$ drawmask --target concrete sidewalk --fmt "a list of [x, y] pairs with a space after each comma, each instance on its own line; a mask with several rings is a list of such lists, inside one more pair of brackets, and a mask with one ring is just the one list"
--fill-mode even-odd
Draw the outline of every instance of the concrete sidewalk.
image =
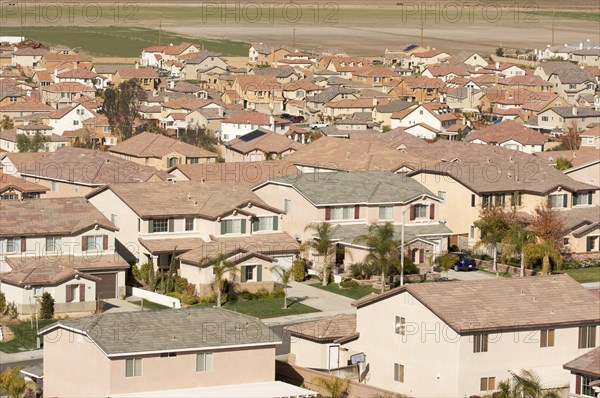
[[350, 310], [354, 311], [355, 310], [351, 305], [354, 299], [350, 298], [313, 287], [305, 283], [293, 282], [292, 280], [288, 288], [288, 297], [293, 300], [320, 310], [326, 312], [332, 311], [341, 313]]
[[40, 350], [27, 351], [15, 353], [8, 353], [0, 352], [0, 364], [16, 363], [21, 362], [43, 358], [43, 349], [38, 349]]

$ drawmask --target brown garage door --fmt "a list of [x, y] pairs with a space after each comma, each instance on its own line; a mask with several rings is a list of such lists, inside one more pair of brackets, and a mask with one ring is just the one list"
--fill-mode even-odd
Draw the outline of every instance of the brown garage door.
[[116, 273], [112, 273], [108, 274], [94, 274], [94, 276], [102, 279], [96, 283], [96, 298], [99, 299], [116, 298]]

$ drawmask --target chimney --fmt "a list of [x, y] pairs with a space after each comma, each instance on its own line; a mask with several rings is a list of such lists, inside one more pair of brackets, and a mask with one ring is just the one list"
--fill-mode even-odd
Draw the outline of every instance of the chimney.
[[135, 69], [139, 69], [139, 63], [136, 61], [134, 65]]
[[78, 62], [77, 61], [73, 61], [72, 63], [73, 65], [73, 69], [76, 70], [77, 70], [78, 66]]
[[275, 119], [273, 115], [271, 113], [270, 118], [270, 123], [271, 129], [274, 133], [276, 130]]
[[373, 97], [372, 104], [373, 107], [376, 107], [378, 105], [378, 101], [376, 97]]
[[583, 42], [580, 42], [579, 47], [580, 50], [583, 49]]
[[220, 107], [216, 108], [218, 109], [218, 115], [221, 117], [225, 116], [224, 115], [224, 111], [223, 107], [218, 106]]
[[578, 114], [578, 111], [577, 106], [573, 106], [572, 110], [572, 114], [575, 116], [579, 115]]
[[163, 103], [165, 103], [169, 101], [169, 96], [166, 96], [166, 94], [163, 98]]
[[173, 89], [175, 84], [174, 81], [175, 80], [170, 80], [169, 83], [169, 88], [172, 89]]
[[498, 70], [500, 66], [500, 65], [499, 61], [496, 61], [495, 65], [495, 69]]

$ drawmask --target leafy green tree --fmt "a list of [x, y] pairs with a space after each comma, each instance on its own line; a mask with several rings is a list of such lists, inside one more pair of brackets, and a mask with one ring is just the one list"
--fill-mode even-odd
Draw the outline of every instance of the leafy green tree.
[[500, 47], [498, 47], [495, 52], [496, 56], [503, 57], [505, 55], [505, 51], [504, 48]]
[[556, 269], [560, 269], [562, 265], [562, 258], [560, 253], [556, 248], [554, 243], [549, 239], [542, 239], [544, 240], [539, 240], [535, 243], [529, 243], [524, 248], [524, 253], [530, 263], [536, 260], [542, 259], [542, 266], [541, 275], [548, 275], [551, 270], [551, 261], [556, 265]]
[[390, 131], [391, 130], [391, 126], [387, 125], [383, 125], [382, 128], [382, 132], [384, 132], [385, 133]]
[[386, 274], [390, 274], [393, 268], [399, 267], [399, 252], [398, 248], [402, 243], [394, 237], [394, 226], [390, 221], [384, 224], [370, 224], [367, 235], [362, 235], [355, 238], [353, 242], [359, 244], [364, 244], [369, 248], [369, 252], [363, 261], [373, 264], [375, 268], [380, 273], [382, 282], [381, 289], [382, 294], [385, 290], [386, 282]]
[[4, 315], [5, 315], [6, 308], [7, 306], [6, 297], [4, 293], [5, 292], [0, 292], [0, 317]]
[[175, 285], [175, 278], [177, 277], [176, 270], [176, 247], [175, 247], [172, 254], [171, 259], [169, 266], [169, 270], [166, 279], [165, 293], [171, 293], [174, 291]]
[[213, 280], [212, 284], [217, 293], [217, 307], [222, 307], [222, 293], [227, 283], [227, 276], [230, 275], [234, 280], [239, 271], [239, 270], [234, 263], [227, 261], [227, 257], [223, 254], [220, 254], [212, 258], [207, 258], [201, 259], [199, 265], [202, 267], [208, 265], [213, 265]]
[[134, 120], [138, 115], [141, 101], [145, 99], [146, 95], [144, 90], [137, 79], [130, 79], [119, 84], [118, 88], [107, 88], [104, 92], [104, 96], [103, 109], [107, 117], [111, 127], [119, 136], [121, 141], [130, 138], [133, 133]]
[[490, 205], [481, 209], [479, 219], [474, 222], [474, 226], [480, 230], [481, 234], [481, 239], [477, 242], [476, 247], [487, 246], [491, 246], [493, 251], [493, 271], [497, 271], [497, 259], [498, 245], [501, 243], [510, 227], [510, 214], [505, 211], [503, 207]]
[[14, 123], [12, 119], [7, 115], [4, 115], [0, 123], [0, 131], [5, 130], [9, 130], [14, 128]]
[[286, 309], [288, 308], [287, 302], [288, 292], [288, 285], [291, 279], [293, 270], [292, 267], [286, 268], [279, 265], [276, 265], [271, 268], [271, 271], [275, 273], [279, 278], [283, 286], [284, 294], [284, 304], [283, 308]]
[[40, 305], [39, 316], [40, 319], [51, 319], [54, 317], [55, 305], [55, 300], [49, 292], [43, 292]]
[[439, 255], [435, 258], [435, 263], [440, 266], [440, 267], [444, 272], [448, 272], [449, 269], [455, 264], [458, 259], [459, 258], [455, 255], [450, 253], [447, 253]]
[[305, 231], [315, 231], [316, 236], [304, 242], [301, 246], [302, 249], [308, 248], [315, 252], [318, 256], [322, 258], [322, 285], [327, 287], [330, 270], [332, 266], [331, 261], [331, 257], [335, 255], [336, 251], [334, 243], [332, 240], [333, 230], [333, 225], [327, 222], [323, 222], [321, 223], [313, 223], [309, 224], [305, 227]]
[[306, 269], [306, 263], [304, 259], [300, 258], [293, 260], [292, 270], [293, 268], [293, 280], [300, 282], [304, 281], [305, 277]]
[[17, 149], [21, 152], [37, 152], [44, 147], [44, 143], [48, 141], [48, 138], [40, 133], [41, 132], [36, 132], [31, 140], [26, 134], [21, 134], [17, 135], [16, 139]]
[[568, 159], [564, 157], [558, 157], [556, 161], [556, 165], [555, 166], [557, 169], [563, 171], [572, 168], [573, 166], [572, 162]]
[[527, 246], [535, 241], [535, 235], [533, 231], [527, 228], [526, 224], [518, 220], [514, 219], [512, 224], [500, 243], [502, 250], [502, 255], [503, 261], [507, 261], [508, 257], [518, 255], [520, 259], [520, 277], [524, 277], [524, 270], [526, 262], [526, 256], [525, 249]]
[[520, 398], [524, 397], [535, 398], [558, 398], [562, 396], [557, 389], [544, 389], [539, 375], [533, 371], [524, 369], [519, 372], [519, 374], [515, 374], [512, 382], [509, 380], [500, 381], [497, 387], [498, 391], [493, 394], [493, 398]]
[[20, 373], [21, 367], [7, 368], [0, 376], [0, 387], [9, 397], [14, 398], [19, 398], [25, 393], [28, 388], [37, 389], [37, 386], [32, 382], [26, 382]]
[[324, 377], [316, 377], [312, 379], [313, 382], [320, 386], [326, 391], [327, 397], [332, 398], [344, 398], [348, 397], [349, 380], [336, 377]]

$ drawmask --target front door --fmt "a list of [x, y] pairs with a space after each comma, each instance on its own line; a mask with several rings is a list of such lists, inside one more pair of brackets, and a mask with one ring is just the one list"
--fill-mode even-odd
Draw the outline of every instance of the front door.
[[332, 345], [330, 346], [329, 347], [329, 358], [328, 369], [335, 369], [339, 368], [339, 345]]

